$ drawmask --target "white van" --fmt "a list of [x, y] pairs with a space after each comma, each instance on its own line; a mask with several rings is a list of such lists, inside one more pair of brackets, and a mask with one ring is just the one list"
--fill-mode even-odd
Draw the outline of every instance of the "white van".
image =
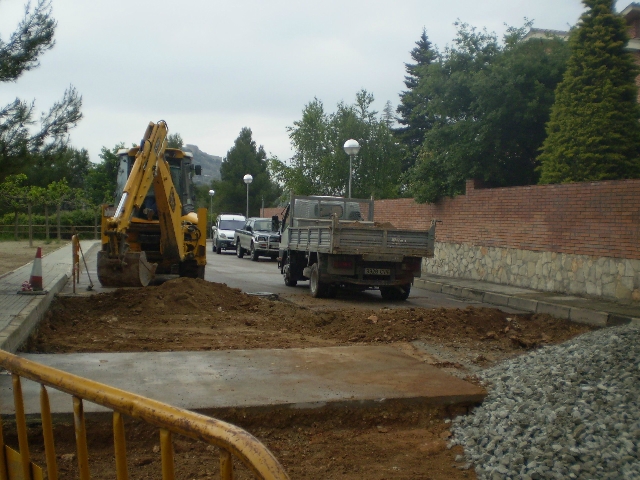
[[225, 214], [227, 213], [218, 215], [215, 223], [212, 227], [212, 251], [221, 254], [223, 250], [235, 250], [235, 233], [236, 229], [242, 229], [245, 224], [246, 220], [245, 216], [238, 214]]

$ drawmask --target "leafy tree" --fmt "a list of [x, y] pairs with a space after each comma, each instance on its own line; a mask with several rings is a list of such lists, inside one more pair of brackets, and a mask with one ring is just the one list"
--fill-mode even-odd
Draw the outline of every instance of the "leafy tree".
[[92, 169], [92, 164], [89, 158], [89, 152], [85, 149], [80, 150], [67, 146], [59, 150], [48, 153], [43, 153], [35, 157], [33, 164], [26, 172], [30, 184], [46, 187], [50, 183], [54, 181], [60, 181], [65, 177], [72, 188], [84, 188], [89, 171]]
[[64, 178], [60, 181], [50, 183], [47, 188], [47, 192], [48, 200], [55, 205], [56, 209], [57, 231], [57, 236], [58, 240], [61, 240], [61, 210], [64, 203], [74, 198], [77, 193], [68, 185], [67, 181]]
[[183, 140], [180, 134], [178, 133], [174, 133], [176, 134], [169, 134], [167, 137], [167, 147], [171, 148], [182, 149], [183, 145], [184, 145]]
[[265, 206], [272, 206], [280, 194], [279, 188], [271, 179], [267, 167], [266, 153], [262, 145], [258, 147], [252, 137], [252, 132], [250, 128], [246, 127], [241, 130], [239, 135], [223, 160], [221, 167], [221, 180], [212, 182], [212, 188], [216, 193], [213, 200], [213, 210], [219, 212], [234, 212], [241, 213], [246, 211], [246, 185], [242, 178], [247, 174], [252, 175], [253, 180], [249, 187], [249, 215], [258, 217], [263, 197]]
[[402, 126], [394, 131], [399, 140], [405, 145], [407, 150], [403, 160], [403, 172], [407, 170], [414, 165], [426, 133], [432, 128], [433, 120], [428, 110], [428, 106], [432, 92], [420, 87], [424, 79], [429, 73], [428, 66], [438, 58], [438, 52], [432, 48], [432, 44], [429, 40], [425, 28], [422, 33], [414, 48], [410, 52], [411, 57], [415, 63], [405, 63], [406, 76], [404, 82], [407, 89], [400, 94], [400, 103], [396, 110], [399, 115], [398, 121]]
[[356, 139], [362, 147], [353, 163], [352, 178], [352, 196], [386, 198], [397, 196], [397, 186], [400, 173], [401, 149], [393, 137], [385, 113], [379, 119], [377, 112], [370, 109], [375, 97], [365, 90], [357, 93], [355, 103], [350, 105], [340, 102], [335, 113], [326, 114], [322, 102], [316, 98], [304, 107], [302, 118], [287, 129], [295, 154], [288, 164], [276, 158], [271, 159], [270, 168], [277, 180], [285, 186], [285, 190], [298, 194], [347, 195], [349, 174], [349, 158], [342, 147], [349, 138]]
[[[41, 116], [39, 129], [34, 133], [29, 128], [36, 123], [34, 118], [35, 103], [21, 100], [16, 98], [12, 103], [0, 108], [0, 181], [9, 175], [23, 172], [40, 153], [49, 154], [63, 149], [68, 143], [68, 131], [75, 126], [82, 116], [80, 111], [82, 100], [74, 87], [69, 87], [61, 100], [53, 105], [47, 113]], [[25, 72], [37, 67], [39, 56], [54, 45], [53, 37], [56, 23], [51, 16], [51, 8], [49, 0], [38, 0], [37, 5], [31, 10], [29, 3], [25, 8], [24, 16], [17, 29], [6, 43], [0, 39], [0, 82], [14, 82]]]
[[536, 159], [545, 136], [544, 126], [547, 121], [554, 99], [553, 91], [562, 78], [568, 56], [568, 47], [562, 40], [522, 41], [529, 24], [521, 28], [509, 28], [501, 45], [494, 34], [481, 31], [461, 23], [453, 46], [445, 49], [438, 59], [428, 66], [428, 72], [420, 79], [416, 90], [429, 100], [425, 107], [427, 114], [434, 122], [426, 133], [416, 163], [404, 176], [407, 187], [419, 202], [433, 202], [445, 196], [453, 196], [464, 192], [466, 179], [480, 178], [489, 186], [510, 186], [537, 183]]
[[[27, 198], [26, 200], [28, 212], [28, 226], [29, 246], [33, 248], [33, 219], [32, 214], [34, 205], [46, 204], [46, 189], [38, 186], [31, 186], [27, 192]], [[49, 239], [48, 218], [46, 220], [46, 238]]]
[[95, 205], [99, 205], [103, 203], [110, 203], [114, 201], [117, 184], [117, 174], [119, 166], [119, 160], [117, 153], [121, 148], [125, 148], [123, 143], [119, 143], [110, 150], [103, 146], [99, 155], [101, 162], [97, 164], [93, 164], [88, 172], [85, 184], [87, 198]]
[[18, 218], [19, 212], [27, 206], [28, 199], [29, 187], [25, 185], [27, 178], [25, 174], [19, 174], [6, 177], [2, 183], [0, 183], [0, 201], [5, 206], [12, 210], [14, 215], [14, 239], [18, 241]]
[[578, 27], [572, 31], [569, 41], [571, 52], [566, 73], [556, 92], [556, 98], [547, 128], [548, 136], [544, 143], [541, 156], [541, 183], [558, 183], [640, 177], [640, 109], [637, 99], [636, 77], [639, 72], [630, 54], [624, 50], [628, 40], [624, 20], [613, 11], [614, 0], [582, 0], [587, 10], [581, 17]]

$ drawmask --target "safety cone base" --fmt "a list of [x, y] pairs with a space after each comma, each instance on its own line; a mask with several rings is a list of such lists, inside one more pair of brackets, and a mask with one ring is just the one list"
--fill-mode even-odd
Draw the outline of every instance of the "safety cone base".
[[25, 295], [45, 295], [49, 293], [47, 290], [33, 291], [26, 291], [20, 290], [16, 292], [18, 293], [16, 294]]

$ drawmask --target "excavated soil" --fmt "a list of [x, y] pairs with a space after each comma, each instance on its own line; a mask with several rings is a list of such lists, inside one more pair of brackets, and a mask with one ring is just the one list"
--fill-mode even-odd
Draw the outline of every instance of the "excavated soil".
[[[327, 310], [299, 307], [293, 303], [250, 296], [219, 283], [182, 278], [144, 289], [120, 289], [111, 293], [57, 298], [38, 330], [29, 341], [25, 350], [34, 353], [212, 350], [390, 344], [419, 359], [471, 380], [475, 371], [543, 345], [562, 342], [591, 328], [544, 315], [516, 315], [489, 308], [443, 309], [402, 308], [366, 310], [360, 308]], [[270, 448], [293, 478], [308, 479], [330, 478], [351, 479], [444, 479], [475, 478], [475, 473], [457, 456], [461, 453], [457, 448], [447, 449], [448, 418], [458, 412], [430, 407], [387, 404], [376, 408], [305, 411], [294, 413], [290, 410], [264, 412], [233, 410], [212, 412], [216, 416], [247, 429]], [[135, 478], [161, 478], [157, 434], [151, 427], [130, 421], [128, 448], [130, 474]], [[177, 478], [194, 479], [214, 478], [218, 471], [216, 451], [181, 437], [176, 440]], [[95, 420], [88, 423], [92, 479], [114, 478], [113, 444], [110, 423]], [[63, 440], [57, 440], [59, 462], [66, 478], [76, 474], [73, 426], [61, 422], [56, 427]], [[237, 478], [251, 478], [243, 468], [237, 468]], [[37, 445], [39, 425], [30, 427]], [[41, 452], [33, 455], [37, 459], [43, 457]], [[14, 440], [9, 427], [8, 438]]]

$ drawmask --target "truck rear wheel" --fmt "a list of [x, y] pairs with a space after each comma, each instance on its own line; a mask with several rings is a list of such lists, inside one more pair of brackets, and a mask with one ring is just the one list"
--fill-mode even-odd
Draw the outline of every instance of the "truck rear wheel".
[[315, 298], [322, 298], [328, 296], [329, 290], [329, 285], [320, 281], [320, 275], [318, 265], [317, 263], [311, 267], [310, 278], [309, 282], [311, 295]]
[[284, 281], [285, 285], [291, 287], [295, 287], [297, 284], [297, 279], [292, 276], [291, 270], [289, 265], [285, 265], [283, 271], [284, 269]]
[[399, 300], [404, 301], [409, 297], [410, 292], [411, 284], [405, 284], [407, 285], [395, 286], [380, 286], [380, 292], [383, 299], [391, 301]]
[[243, 250], [238, 239], [236, 242], [236, 254], [238, 258], [243, 258], [244, 254], [244, 248]]

